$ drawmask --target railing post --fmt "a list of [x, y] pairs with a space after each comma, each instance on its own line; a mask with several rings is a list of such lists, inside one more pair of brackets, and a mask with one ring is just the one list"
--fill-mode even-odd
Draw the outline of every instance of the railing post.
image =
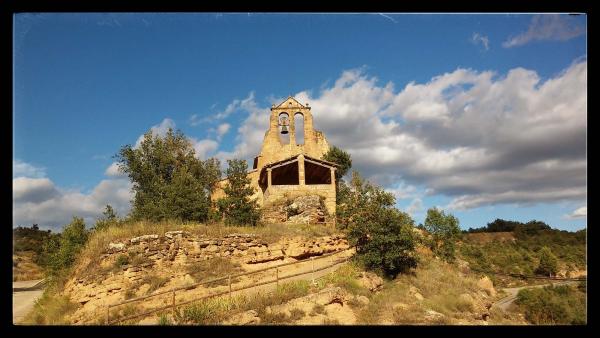
[[106, 315], [106, 325], [109, 325], [109, 313], [110, 305], [107, 306]]
[[310, 257], [312, 265], [312, 282], [314, 285], [315, 281], [315, 277], [314, 260], [314, 256], [312, 257]]
[[231, 279], [231, 275], [228, 275], [229, 292], [229, 298], [231, 302], [232, 296], [232, 292]]
[[172, 312], [173, 320], [175, 320], [175, 309], [176, 311], [175, 306], [175, 290], [173, 290], [172, 297]]

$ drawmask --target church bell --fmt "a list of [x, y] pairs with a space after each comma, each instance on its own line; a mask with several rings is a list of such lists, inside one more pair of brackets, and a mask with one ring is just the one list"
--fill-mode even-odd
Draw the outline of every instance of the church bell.
[[286, 125], [283, 125], [281, 130], [281, 134], [288, 134], [288, 130]]

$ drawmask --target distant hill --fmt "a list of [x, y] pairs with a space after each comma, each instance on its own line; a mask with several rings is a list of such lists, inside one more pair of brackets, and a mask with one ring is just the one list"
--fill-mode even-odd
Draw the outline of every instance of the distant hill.
[[534, 221], [523, 223], [497, 219], [486, 227], [477, 229], [469, 229], [459, 246], [459, 251], [461, 258], [468, 262], [471, 267], [479, 270], [528, 275], [534, 275], [540, 259], [540, 249], [547, 246], [558, 259], [558, 276], [568, 276], [581, 275], [586, 269], [586, 245], [587, 233], [586, 229], [575, 232], [554, 229], [542, 222]]

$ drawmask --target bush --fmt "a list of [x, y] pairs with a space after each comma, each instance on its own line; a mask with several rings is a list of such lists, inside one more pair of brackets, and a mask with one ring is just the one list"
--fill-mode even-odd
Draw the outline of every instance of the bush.
[[368, 268], [379, 270], [390, 276], [394, 276], [417, 266], [417, 258], [415, 254], [415, 240], [413, 230], [414, 222], [409, 215], [394, 208], [395, 199], [392, 194], [363, 180], [358, 173], [354, 171], [350, 187], [340, 188], [344, 191], [338, 210], [338, 222], [342, 227], [347, 229], [349, 241], [356, 246], [358, 259]]
[[537, 324], [572, 324], [579, 325], [586, 324], [586, 294], [577, 288], [565, 285], [566, 286], [549, 287], [530, 289], [524, 289], [518, 292], [516, 303], [524, 312], [526, 319], [532, 323]]
[[85, 228], [85, 224], [82, 218], [73, 217], [73, 221], [64, 227], [60, 237], [60, 239], [51, 241], [46, 244], [44, 250], [48, 256], [48, 271], [50, 275], [57, 276], [66, 269], [70, 268], [73, 264], [78, 254], [84, 246], [88, 237], [88, 232]]
[[558, 261], [556, 257], [548, 247], [543, 247], [540, 251], [540, 261], [538, 266], [535, 272], [542, 275], [551, 276], [555, 275], [557, 271], [558, 267]]

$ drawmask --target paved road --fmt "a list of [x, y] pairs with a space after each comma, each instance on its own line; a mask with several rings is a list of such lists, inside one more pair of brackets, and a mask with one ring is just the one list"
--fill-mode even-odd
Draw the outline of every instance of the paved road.
[[[33, 308], [35, 300], [42, 296], [44, 291], [39, 283], [43, 280], [34, 280], [32, 281], [23, 281], [13, 282], [13, 324], [17, 324], [21, 322], [27, 313]], [[25, 289], [25, 291], [14, 291], [17, 290], [22, 290]]]
[[512, 288], [504, 288], [503, 290], [508, 293], [508, 295], [494, 303], [491, 308], [496, 307], [506, 311], [511, 304], [516, 300], [519, 290], [530, 288], [538, 288], [553, 285], [562, 285], [567, 284], [578, 283], [575, 281], [568, 281], [566, 282], [557, 282], [539, 285], [532, 285], [520, 287]]

